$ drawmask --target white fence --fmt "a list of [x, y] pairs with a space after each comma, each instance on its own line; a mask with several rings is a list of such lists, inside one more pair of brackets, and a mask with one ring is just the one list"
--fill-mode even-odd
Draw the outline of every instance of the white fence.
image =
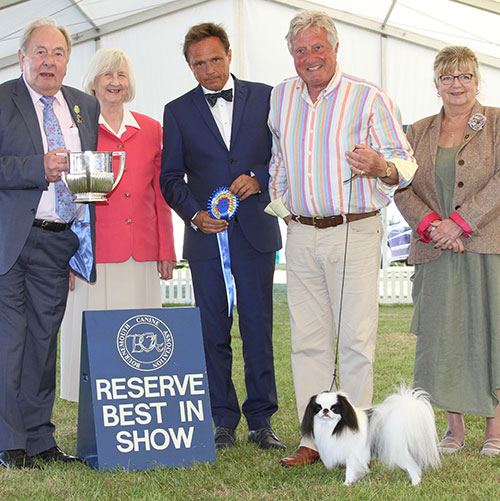
[[[380, 304], [412, 303], [412, 283], [410, 278], [413, 273], [413, 267], [403, 266], [394, 266], [385, 268], [380, 270], [379, 279], [379, 300]], [[190, 272], [189, 268], [175, 269], [172, 281], [161, 281], [162, 303], [174, 304], [194, 305], [194, 296]], [[276, 272], [274, 281], [284, 283], [286, 280], [284, 272]]]
[[195, 303], [192, 283], [190, 269], [188, 268], [182, 268], [178, 269], [174, 269], [173, 278], [167, 281], [161, 280], [161, 291], [162, 303], [192, 305]]
[[392, 266], [380, 270], [379, 277], [379, 304], [412, 303], [412, 282], [410, 280], [414, 270], [414, 266]]

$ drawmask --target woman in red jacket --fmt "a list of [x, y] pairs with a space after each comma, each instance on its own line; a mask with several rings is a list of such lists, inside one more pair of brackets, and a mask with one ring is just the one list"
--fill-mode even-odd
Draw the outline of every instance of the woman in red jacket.
[[170, 279], [176, 263], [173, 237], [171, 212], [163, 197], [159, 184], [159, 175], [161, 167], [162, 132], [160, 123], [147, 116], [126, 109], [123, 104], [130, 101], [135, 97], [135, 79], [128, 57], [122, 50], [113, 48], [102, 48], [94, 55], [84, 81], [85, 90], [98, 98], [101, 108], [98, 145], [98, 151], [122, 151], [126, 152], [125, 171], [119, 184], [108, 197], [109, 202], [96, 202], [96, 244], [97, 282], [92, 285], [76, 278], [74, 290], [69, 294], [67, 309], [61, 328], [61, 398], [78, 401], [82, 310], [93, 310], [161, 307], [160, 286], [159, 278]]

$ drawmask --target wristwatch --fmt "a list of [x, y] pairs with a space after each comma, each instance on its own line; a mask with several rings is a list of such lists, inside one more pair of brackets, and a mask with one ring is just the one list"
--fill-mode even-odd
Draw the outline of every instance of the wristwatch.
[[390, 177], [393, 171], [393, 168], [395, 168], [394, 164], [391, 162], [386, 162], [386, 166], [385, 175], [380, 177], [382, 178], [380, 179], [385, 179]]

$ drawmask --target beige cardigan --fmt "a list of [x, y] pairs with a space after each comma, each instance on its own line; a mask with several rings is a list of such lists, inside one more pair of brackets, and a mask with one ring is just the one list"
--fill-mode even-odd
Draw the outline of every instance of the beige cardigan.
[[[453, 206], [458, 214], [463, 218], [473, 231], [471, 238], [462, 238], [466, 251], [493, 254], [500, 254], [500, 108], [484, 107], [477, 100], [470, 116], [480, 112], [487, 118], [483, 130], [474, 131], [467, 124], [463, 142], [458, 151], [456, 158], [456, 181], [453, 199]], [[394, 199], [400, 211], [412, 229], [409, 263], [416, 264], [427, 262], [437, 258], [443, 251], [434, 248], [434, 244], [420, 241], [421, 236], [415, 232], [422, 220], [431, 212], [436, 212], [443, 220], [450, 215], [443, 213], [437, 194], [435, 180], [435, 164], [443, 112], [443, 108], [439, 114], [425, 118], [409, 126], [407, 136], [418, 164], [418, 168], [412, 184], [396, 193]]]

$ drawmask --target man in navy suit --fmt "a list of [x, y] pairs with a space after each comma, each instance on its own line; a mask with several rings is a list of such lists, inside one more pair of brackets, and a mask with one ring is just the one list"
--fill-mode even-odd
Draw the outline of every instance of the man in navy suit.
[[[59, 450], [53, 436], [55, 426], [50, 422], [55, 394], [55, 373], [58, 331], [64, 312], [69, 284], [69, 262], [73, 258], [76, 272], [93, 281], [95, 277], [91, 232], [93, 219], [93, 207], [82, 205], [73, 220], [65, 221], [56, 205], [55, 183], [61, 179], [61, 173], [68, 169], [67, 159], [62, 153], [72, 150], [96, 150], [97, 143], [99, 107], [96, 99], [75, 89], [62, 86], [71, 49], [71, 38], [67, 30], [51, 19], [41, 18], [30, 23], [23, 32], [18, 54], [22, 73], [20, 79], [4, 82], [0, 88], [0, 235], [0, 465], [13, 468], [32, 467], [38, 463], [32, 458], [70, 462], [77, 459]], [[49, 151], [49, 139], [45, 132], [44, 101], [50, 101], [66, 146]]]
[[[271, 427], [271, 417], [278, 409], [273, 360], [272, 335], [272, 286], [276, 252], [282, 245], [277, 219], [263, 212], [269, 200], [268, 187], [271, 141], [267, 120], [271, 87], [263, 84], [241, 81], [230, 74], [231, 52], [227, 35], [221, 26], [204, 22], [189, 29], [184, 42], [184, 55], [199, 85], [188, 93], [166, 105], [164, 112], [164, 134], [161, 185], [166, 200], [185, 222], [184, 257], [189, 261], [197, 304], [200, 308], [212, 412], [215, 425], [215, 444], [217, 448], [232, 447], [236, 439], [235, 431], [243, 411], [249, 427], [248, 440], [265, 449], [285, 449]], [[232, 366], [231, 335], [232, 317], [228, 315], [228, 306], [216, 234], [228, 230], [232, 274], [235, 280], [240, 333], [242, 338], [247, 396], [240, 410], [231, 376]], [[207, 201], [215, 189], [226, 186], [240, 198], [240, 204], [235, 219], [230, 221], [212, 219], [207, 211]]]

